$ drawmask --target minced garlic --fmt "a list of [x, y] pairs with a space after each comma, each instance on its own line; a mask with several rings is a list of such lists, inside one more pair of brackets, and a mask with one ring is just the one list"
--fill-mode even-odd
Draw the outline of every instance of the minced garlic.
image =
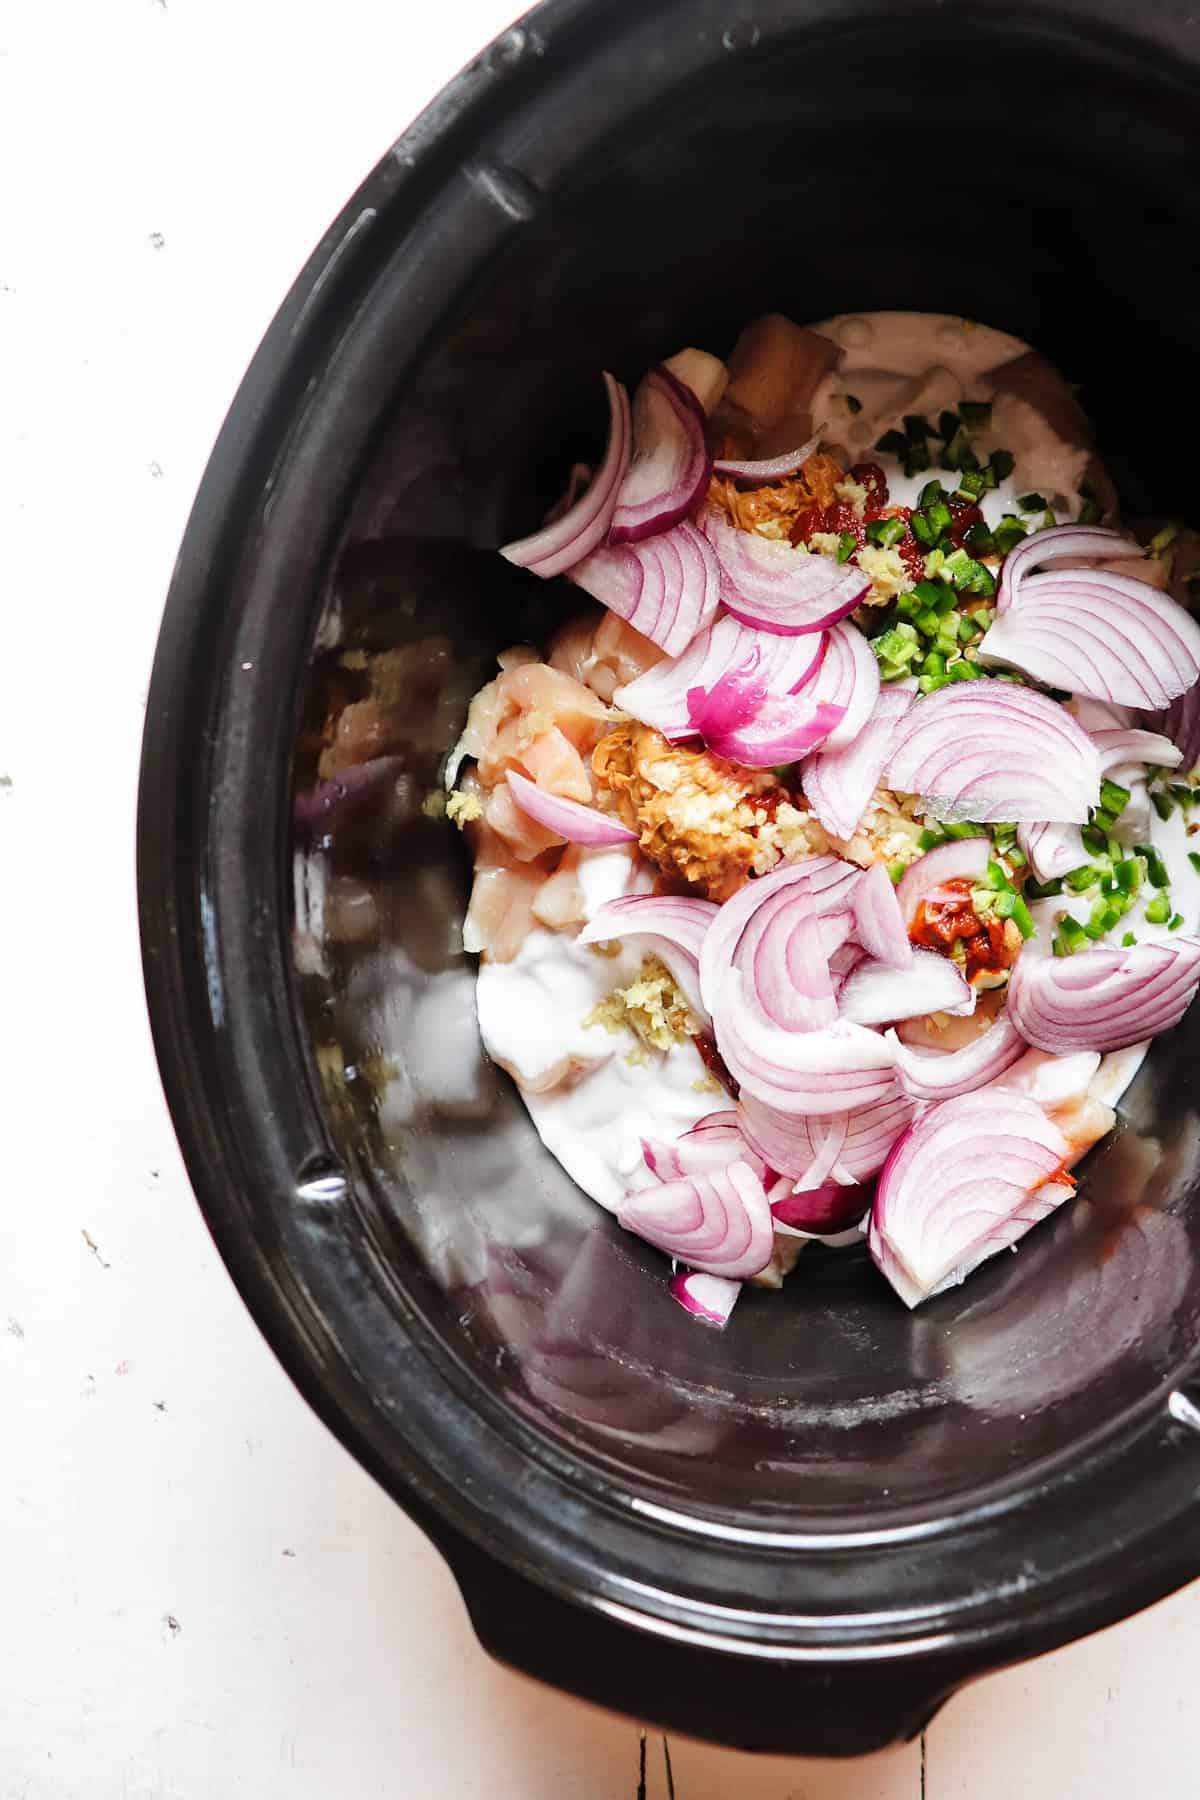
[[864, 812], [854, 835], [848, 840], [830, 839], [835, 854], [866, 868], [875, 862], [911, 864], [921, 853], [919, 840], [925, 824], [918, 797], [897, 795], [884, 787], [876, 789]]
[[850, 505], [856, 517], [860, 520], [864, 519], [866, 506], [869, 497], [867, 488], [856, 481], [849, 475], [836, 483], [835, 490], [837, 497], [845, 503]]
[[664, 1052], [696, 1035], [698, 1027], [681, 996], [670, 971], [656, 956], [648, 955], [642, 962], [637, 977], [628, 987], [616, 989], [588, 1013], [583, 1021], [584, 1025], [599, 1025], [613, 1033], [628, 1029], [638, 1042], [628, 1060], [643, 1062], [647, 1048]]
[[892, 547], [868, 545], [859, 550], [854, 560], [859, 568], [871, 579], [871, 592], [865, 597], [864, 605], [883, 605], [889, 603], [912, 585], [912, 577], [899, 551]]
[[756, 846], [752, 866], [756, 874], [766, 873], [782, 861], [792, 863], [810, 856], [828, 854], [830, 847], [829, 836], [814, 813], [802, 811], [788, 802], [782, 802], [775, 808], [774, 817], [763, 816], [755, 831]]
[[836, 557], [840, 546], [840, 539], [838, 534], [825, 532], [813, 532], [808, 541], [809, 550], [831, 557]]

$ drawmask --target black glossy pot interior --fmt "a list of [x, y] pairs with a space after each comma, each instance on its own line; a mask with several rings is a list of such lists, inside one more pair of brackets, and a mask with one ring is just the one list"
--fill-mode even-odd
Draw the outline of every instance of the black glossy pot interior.
[[[481, 1053], [460, 929], [470, 877], [459, 835], [423, 810], [476, 687], [506, 644], [542, 638], [573, 606], [571, 589], [512, 571], [494, 547], [535, 522], [573, 460], [598, 446], [602, 366], [633, 383], [649, 361], [692, 342], [722, 353], [753, 314], [778, 309], [801, 321], [887, 306], [957, 312], [1021, 335], [1078, 380], [1130, 512], [1190, 510], [1200, 367], [1193, 326], [1200, 240], [1195, 33], [1177, 7], [1151, 9], [1138, 42], [1121, 38], [1110, 0], [1073, 14], [977, 5], [780, 5], [752, 24], [708, 4], [594, 7], [557, 0], [505, 39], [376, 173], [333, 231], [263, 348], [220, 444], [185, 544], [155, 677], [143, 778], [141, 888], [151, 1005], [167, 1087], [206, 1215], [263, 1327], [325, 1417], [418, 1515], [557, 1593], [677, 1630], [811, 1658], [968, 1648], [933, 1684], [1119, 1615], [1200, 1568], [1182, 1517], [1195, 1487], [1164, 1401], [1188, 1374], [1200, 1310], [1194, 1017], [1152, 1051], [1115, 1136], [1088, 1160], [1079, 1199], [964, 1285], [910, 1315], [860, 1252], [809, 1250], [782, 1293], [745, 1292], [724, 1335], [694, 1324], [666, 1296], [667, 1265], [581, 1195], [541, 1147], [515, 1090]], [[388, 784], [301, 832], [288, 796], [311, 785], [323, 719], [360, 692], [362, 651], [402, 650], [393, 697], [413, 721]], [[860, 1748], [917, 1723], [934, 1687], [903, 1716], [847, 1717], [842, 1734], [759, 1720], [756, 1741]], [[641, 1706], [616, 1664], [588, 1691]], [[1114, 1570], [1111, 1547], [1142, 1532], [1155, 1544]], [[671, 1715], [720, 1733], [691, 1696]]]
[[[344, 651], [414, 647], [398, 678], [415, 722], [398, 781], [325, 836], [324, 964], [299, 990], [331, 1104], [329, 1122], [434, 1331], [495, 1392], [556, 1444], [665, 1503], [741, 1518], [892, 1520], [1029, 1471], [1152, 1396], [1195, 1332], [1192, 1108], [1190, 1029], [1159, 1046], [1129, 1099], [1121, 1132], [1089, 1161], [1081, 1200], [966, 1286], [909, 1315], [859, 1252], [810, 1251], [782, 1295], [747, 1292], [723, 1337], [696, 1327], [664, 1295], [665, 1266], [586, 1201], [540, 1145], [512, 1086], [480, 1052], [459, 929], [468, 877], [457, 833], [419, 810], [461, 722], [465, 697], [506, 643], [538, 638], [579, 603], [567, 583], [541, 584], [487, 553], [538, 518], [572, 458], [597, 447], [601, 365], [632, 380], [647, 362], [689, 341], [726, 352], [743, 321], [769, 308], [805, 321], [839, 310], [894, 306], [963, 312], [1025, 336], [1079, 380], [1131, 509], [1159, 511], [1186, 504], [1199, 366], [1191, 328], [1195, 189], [1179, 159], [1182, 107], [1113, 59], [1105, 74], [1053, 35], [1026, 43], [960, 22], [915, 41], [899, 24], [731, 59], [651, 116], [632, 119], [535, 212], [438, 329], [400, 388], [332, 575], [341, 642], [313, 668], [309, 723], [354, 689]], [[1104, 131], [1080, 129], [1101, 107]]]

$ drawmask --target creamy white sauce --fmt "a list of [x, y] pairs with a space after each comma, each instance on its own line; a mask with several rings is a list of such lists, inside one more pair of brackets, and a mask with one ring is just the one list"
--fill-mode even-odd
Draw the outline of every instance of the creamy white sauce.
[[[842, 362], [820, 381], [811, 409], [827, 440], [843, 445], [853, 462], [875, 461], [888, 477], [890, 504], [913, 506], [924, 484], [937, 478], [950, 492], [958, 487], [959, 473], [936, 466], [909, 478], [897, 458], [874, 448], [878, 438], [907, 414], [924, 415], [935, 427], [941, 410], [956, 410], [962, 401], [989, 399], [980, 379], [985, 372], [1026, 353], [1030, 347], [1014, 337], [966, 320], [940, 315], [885, 312], [862, 316], [841, 316], [813, 327], [843, 346]], [[1017, 499], [1034, 492], [1053, 502], [1059, 522], [1076, 517], [1082, 504], [1078, 492], [1090, 453], [1064, 444], [1034, 408], [1010, 395], [996, 395], [989, 430], [971, 434], [972, 446], [983, 463], [995, 449], [1006, 449], [1016, 458], [1012, 475], [977, 502], [990, 526], [997, 524], [1005, 512], [1040, 521], [1041, 514], [1022, 514]], [[852, 414], [845, 401], [850, 394], [860, 403], [861, 411]]]
[[[617, 956], [605, 956], [567, 934], [535, 929], [511, 963], [481, 963], [476, 996], [481, 1036], [488, 1053], [518, 1080], [527, 1109], [544, 1143], [583, 1190], [608, 1210], [614, 1210], [625, 1192], [647, 1176], [641, 1146], [644, 1136], [672, 1141], [707, 1114], [729, 1105], [727, 1095], [715, 1088], [694, 1045], [682, 1043], [668, 1052], [642, 1051], [631, 1031], [584, 1024], [585, 1017], [615, 989], [633, 982], [646, 952], [638, 940], [623, 941]], [[632, 866], [627, 850], [586, 851], [580, 858], [580, 879], [588, 919], [605, 901], [651, 886], [649, 868]]]
[[[1156, 848], [1171, 880], [1167, 893], [1174, 913], [1182, 915], [1181, 931], [1193, 933], [1200, 929], [1200, 876], [1188, 860], [1188, 850], [1200, 847], [1200, 836], [1187, 836], [1187, 818], [1178, 807], [1166, 821], [1150, 808], [1148, 841]], [[1178, 935], [1165, 924], [1155, 924], [1145, 920], [1145, 907], [1161, 893], [1146, 881], [1131, 910], [1103, 943], [1118, 946], [1123, 935], [1131, 931], [1138, 942], [1170, 942]], [[1075, 895], [1065, 889], [1062, 895], [1033, 903], [1030, 909], [1041, 933], [1053, 936], [1056, 918], [1065, 912], [1083, 925], [1089, 918], [1097, 892]], [[1200, 823], [1200, 807], [1192, 816]], [[1146, 843], [1147, 837], [1138, 835], [1138, 841]]]

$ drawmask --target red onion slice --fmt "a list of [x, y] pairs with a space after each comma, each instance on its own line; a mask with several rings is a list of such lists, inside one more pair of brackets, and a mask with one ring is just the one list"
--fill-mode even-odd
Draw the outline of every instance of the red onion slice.
[[728, 1069], [744, 1093], [782, 1111], [797, 1113], [826, 1113], [852, 1110], [885, 1097], [894, 1081], [892, 1048], [879, 1034], [842, 1019], [823, 1029], [792, 1032], [772, 1023], [755, 1003], [741, 972], [733, 968], [726, 973], [713, 1017], [717, 1045]]
[[1027, 944], [1010, 977], [1007, 1005], [1012, 1021], [1029, 1044], [1054, 1054], [1091, 1049], [1105, 1052], [1141, 1042], [1175, 1026], [1183, 1016], [1200, 986], [1200, 938], [1180, 933], [1163, 942], [1146, 942], [1123, 949], [1097, 945], [1068, 957], [1056, 958]]
[[743, 1139], [735, 1111], [729, 1110], [708, 1115], [673, 1143], [652, 1139], [642, 1139], [643, 1159], [648, 1169], [659, 1180], [675, 1180], [740, 1161], [748, 1163], [760, 1178], [765, 1178], [766, 1169], [762, 1161]]
[[811, 438], [796, 449], [765, 460], [742, 460], [719, 458], [714, 461], [714, 473], [756, 485], [796, 475], [817, 448], [820, 439], [819, 435]]
[[1147, 724], [1169, 737], [1181, 751], [1183, 769], [1190, 773], [1200, 767], [1200, 684], [1193, 684], [1186, 692], [1172, 701], [1169, 707], [1147, 719]]
[[669, 941], [697, 961], [706, 936], [720, 909], [715, 902], [687, 896], [635, 894], [620, 897], [600, 905], [576, 940], [582, 944], [611, 941], [634, 934], [651, 934]]
[[845, 841], [854, 835], [887, 763], [899, 722], [912, 707], [916, 694], [900, 684], [880, 686], [871, 714], [851, 742], [832, 749], [829, 740], [806, 760], [801, 773], [804, 792], [823, 827], [834, 836]]
[[624, 826], [617, 820], [580, 803], [545, 791], [515, 770], [509, 770], [507, 776], [508, 785], [517, 806], [531, 818], [569, 842], [591, 847], [604, 847], [637, 841], [637, 834]]
[[894, 1040], [897, 1075], [902, 1088], [915, 1101], [941, 1101], [971, 1092], [1000, 1077], [1027, 1053], [1028, 1046], [1006, 1012], [1002, 1012], [985, 1032], [974, 1042], [952, 1052], [922, 1050]]
[[741, 1291], [742, 1282], [711, 1274], [690, 1272], [673, 1275], [669, 1283], [669, 1290], [673, 1298], [692, 1316], [702, 1323], [717, 1329], [724, 1329]]
[[605, 456], [586, 492], [535, 533], [501, 547], [500, 553], [513, 563], [545, 579], [560, 574], [584, 558], [608, 536], [619, 490], [629, 467], [632, 444], [632, 429], [627, 392], [607, 371], [603, 376], [610, 413], [609, 435]]
[[1131, 728], [1091, 730], [1091, 735], [1100, 753], [1102, 777], [1127, 764], [1177, 769], [1183, 759], [1183, 753], [1170, 738], [1151, 731]]
[[730, 676], [702, 701], [693, 693], [688, 696], [693, 719], [715, 753], [751, 767], [770, 767], [801, 759], [818, 745], [836, 748], [852, 742], [869, 716], [879, 693], [878, 664], [868, 642], [857, 628], [843, 620], [824, 634], [822, 656], [815, 673], [805, 679], [800, 691], [780, 700], [767, 697], [753, 673], [740, 678]]
[[1003, 681], [979, 681], [948, 686], [923, 698], [900, 723], [884, 779], [896, 791], [921, 795], [928, 810], [945, 819], [991, 821], [1084, 822], [1098, 795], [1101, 759], [1094, 743], [1061, 705], [1036, 691]]
[[868, 593], [871, 581], [857, 568], [839, 567], [833, 559], [792, 548], [789, 544], [735, 528], [716, 512], [708, 512], [701, 523], [715, 550], [722, 571], [721, 596], [728, 611], [745, 622], [782, 634], [801, 634], [827, 628], [845, 617]]
[[746, 884], [738, 893], [718, 908], [703, 941], [700, 957], [700, 986], [706, 1009], [711, 1013], [725, 973], [732, 966], [750, 922], [761, 908], [781, 903], [784, 897], [796, 893], [804, 895], [807, 910], [816, 916], [834, 914], [847, 910], [860, 870], [832, 856], [820, 856], [778, 868]]
[[671, 656], [679, 655], [714, 617], [719, 603], [720, 571], [710, 543], [692, 524], [685, 522], [643, 543], [598, 549], [571, 570], [571, 579]]
[[778, 698], [798, 691], [814, 676], [821, 662], [825, 641], [824, 634], [787, 637], [762, 631], [724, 613], [695, 637], [680, 657], [668, 658], [614, 693], [614, 704], [673, 741], [691, 736], [697, 731], [688, 704], [692, 690], [712, 691], [728, 675], [751, 674], [762, 682], [766, 695]]
[[1024, 577], [1010, 610], [995, 620], [978, 647], [982, 662], [1012, 666], [1049, 685], [1098, 700], [1151, 709], [1164, 707], [1200, 678], [1200, 627], [1178, 603], [1144, 582], [1107, 571], [1074, 569]]
[[609, 535], [611, 544], [633, 543], [666, 532], [689, 515], [707, 491], [712, 471], [705, 412], [690, 389], [661, 364], [648, 373], [635, 392], [632, 416], [633, 456], [617, 494]]
[[1077, 825], [1023, 823], [1018, 826], [1017, 841], [1027, 857], [1034, 876], [1043, 882], [1055, 880], [1082, 866], [1090, 860]]
[[297, 827], [305, 831], [330, 830], [340, 825], [370, 801], [381, 797], [388, 783], [403, 774], [408, 766], [408, 760], [401, 755], [385, 754], [347, 767], [334, 776], [318, 781], [310, 788], [296, 791], [293, 802], [293, 817]]
[[1124, 534], [1107, 527], [1092, 527], [1067, 524], [1036, 532], [1023, 540], [1005, 557], [997, 593], [996, 606], [997, 613], [1004, 613], [1016, 602], [1024, 579], [1038, 568], [1063, 559], [1088, 558], [1103, 559], [1130, 554], [1132, 547]]
[[848, 621], [841, 621], [827, 633], [823, 658], [809, 685], [814, 699], [844, 709], [843, 719], [829, 734], [822, 747], [829, 752], [844, 749], [854, 742], [872, 714], [880, 693], [878, 662], [864, 634]]
[[727, 1167], [700, 1173], [683, 1180], [662, 1183], [627, 1193], [617, 1209], [618, 1223], [669, 1255], [680, 1258], [700, 1272], [736, 1279], [756, 1275], [770, 1262], [774, 1249], [773, 1221], [763, 1184], [746, 1162], [735, 1162]]
[[990, 1088], [944, 1101], [913, 1125], [893, 1149], [879, 1179], [868, 1238], [872, 1258], [908, 1306], [915, 1307], [941, 1285], [964, 1276], [986, 1258], [1017, 1240], [1071, 1191], [1060, 1175], [1071, 1146], [1036, 1102], [1009, 1089]]
[[847, 1186], [834, 1183], [816, 1188], [789, 1193], [771, 1203], [772, 1215], [779, 1223], [812, 1235], [832, 1235], [857, 1225], [864, 1220], [871, 1203], [870, 1189], [859, 1185]]
[[700, 950], [719, 911], [717, 904], [698, 898], [641, 894], [622, 896], [599, 907], [576, 939], [582, 945], [613, 941], [632, 936], [645, 936], [672, 974], [691, 1011], [702, 1025], [708, 1025], [709, 1011], [702, 997], [699, 969]]
[[897, 899], [906, 927], [912, 924], [919, 904], [934, 890], [953, 880], [980, 881], [984, 876], [992, 849], [990, 838], [980, 836], [951, 841], [924, 853], [906, 869], [897, 888]]
[[897, 892], [885, 865], [877, 862], [867, 869], [855, 887], [852, 902], [856, 936], [860, 945], [877, 961], [902, 971], [912, 967], [914, 958]]
[[974, 1012], [976, 998], [974, 990], [949, 958], [929, 950], [918, 949], [913, 952], [911, 968], [903, 969], [870, 960], [863, 962], [850, 974], [837, 999], [838, 1016], [859, 1025], [878, 1026], [942, 1011], [953, 1016], [968, 1016]]
[[563, 493], [547, 512], [544, 523], [549, 526], [565, 516], [583, 493], [592, 480], [592, 471], [589, 465], [584, 463], [575, 463], [570, 470], [568, 481]]
[[771, 1168], [781, 1171], [802, 1191], [835, 1182], [849, 1186], [866, 1181], [882, 1167], [894, 1143], [910, 1125], [917, 1111], [915, 1102], [893, 1084], [883, 1096], [850, 1112], [800, 1115], [777, 1110], [746, 1094], [738, 1102], [738, 1119], [745, 1141]]
[[[724, 731], [713, 730], [704, 734], [708, 745], [718, 755], [752, 768], [773, 767], [800, 760], [816, 747], [825, 742], [844, 720], [846, 710], [803, 694], [780, 701], [759, 702], [749, 722], [742, 722]], [[737, 718], [736, 712], [728, 712], [727, 716]]]

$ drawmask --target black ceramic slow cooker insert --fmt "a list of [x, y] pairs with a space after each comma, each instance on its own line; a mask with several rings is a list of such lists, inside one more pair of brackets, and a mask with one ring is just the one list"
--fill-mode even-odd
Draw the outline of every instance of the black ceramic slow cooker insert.
[[[602, 436], [598, 368], [627, 380], [687, 342], [726, 352], [744, 321], [768, 309], [802, 320], [887, 307], [963, 313], [1033, 342], [1078, 381], [1129, 512], [1190, 510], [1200, 365], [1193, 325], [1200, 241], [1200, 18], [1186, 5], [925, 0], [549, 0], [491, 46], [392, 148], [323, 239], [264, 340], [216, 446], [184, 541], [162, 631], [147, 714], [138, 852], [146, 979], [162, 1074], [194, 1186], [217, 1243], [262, 1330], [313, 1407], [444, 1551], [489, 1651], [560, 1686], [665, 1725], [736, 1744], [804, 1753], [860, 1752], [915, 1731], [963, 1680], [1120, 1618], [1199, 1573], [1200, 1387], [1194, 1375], [1200, 1293], [1194, 1016], [1155, 1048], [1072, 1205], [965, 1285], [909, 1315], [859, 1252], [812, 1252], [783, 1296], [747, 1292], [724, 1335], [698, 1327], [664, 1297], [663, 1261], [580, 1195], [541, 1147], [514, 1090], [480, 1052], [459, 930], [469, 878], [457, 833], [421, 808], [494, 652], [561, 617], [565, 591], [507, 568], [493, 550], [536, 520], [571, 459]], [[395, 650], [414, 725], [389, 780], [317, 821], [293, 814], [311, 773], [313, 727], [358, 651]]]

